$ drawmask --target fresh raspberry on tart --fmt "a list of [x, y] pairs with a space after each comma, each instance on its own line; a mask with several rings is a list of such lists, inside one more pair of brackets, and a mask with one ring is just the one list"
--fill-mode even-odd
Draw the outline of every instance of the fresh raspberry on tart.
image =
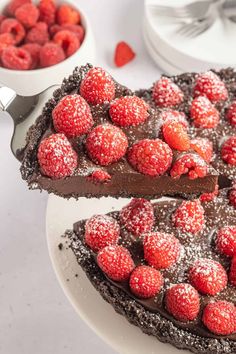
[[211, 161], [213, 154], [213, 144], [209, 139], [205, 138], [202, 138], [198, 137], [200, 138], [195, 138], [191, 140], [190, 144], [191, 148], [192, 149], [208, 163]]
[[111, 179], [112, 178], [110, 174], [107, 172], [101, 169], [96, 169], [96, 170], [92, 172], [88, 177], [87, 175], [87, 180], [88, 180], [94, 183], [95, 184], [104, 183], [108, 183]]
[[173, 149], [179, 150], [180, 151], [184, 151], [189, 150], [190, 146], [190, 139], [187, 132], [186, 128], [183, 125], [181, 121], [169, 121], [167, 120], [162, 126], [162, 131], [165, 142]]
[[202, 178], [206, 176], [208, 171], [208, 167], [205, 161], [198, 155], [194, 153], [186, 153], [182, 155], [181, 155], [177, 158], [173, 164], [171, 169], [170, 172], [171, 177], [178, 179], [179, 178], [183, 175], [187, 174], [189, 178], [189, 179], [193, 179]]
[[228, 108], [226, 113], [226, 117], [229, 122], [232, 126], [236, 126], [236, 101], [233, 101], [229, 107]]
[[216, 239], [216, 244], [218, 249], [220, 253], [224, 254], [224, 255], [232, 257], [236, 255], [236, 226], [225, 226], [221, 228], [218, 231]]
[[183, 201], [178, 207], [175, 211], [173, 215], [173, 220], [174, 226], [184, 232], [188, 232], [194, 234], [200, 232], [203, 228], [205, 222], [204, 213], [204, 209], [201, 204], [198, 200], [193, 200], [195, 201]]
[[184, 95], [180, 88], [169, 78], [165, 77], [163, 77], [160, 79], [154, 84], [152, 92], [152, 97], [155, 103], [158, 107], [173, 107], [178, 105], [183, 101]]
[[229, 273], [229, 282], [232, 286], [236, 287], [236, 257], [235, 255], [232, 259], [232, 260]]
[[221, 150], [221, 156], [224, 161], [228, 164], [234, 166], [236, 166], [236, 135], [229, 137], [223, 144]]
[[220, 116], [219, 112], [209, 100], [207, 97], [203, 96], [199, 96], [192, 101], [190, 112], [191, 117], [195, 126], [195, 127], [209, 129], [214, 128], [218, 125], [220, 120]]
[[212, 72], [213, 71], [209, 71], [198, 75], [194, 89], [194, 95], [195, 97], [202, 96], [206, 96], [211, 102], [215, 102], [224, 101], [228, 98], [228, 94], [227, 89], [224, 83], [219, 77], [219, 76]]

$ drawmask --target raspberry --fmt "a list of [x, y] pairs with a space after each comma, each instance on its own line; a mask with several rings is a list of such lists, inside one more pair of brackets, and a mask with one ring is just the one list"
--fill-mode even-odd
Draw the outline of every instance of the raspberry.
[[165, 300], [166, 307], [168, 312], [173, 315], [176, 319], [183, 322], [192, 321], [197, 318], [200, 310], [200, 298], [198, 293], [190, 284], [184, 283], [180, 283], [182, 284], [177, 284], [172, 286], [166, 291]]
[[41, 48], [40, 55], [40, 63], [41, 67], [48, 67], [57, 64], [61, 62], [65, 59], [65, 55], [64, 52], [61, 47], [56, 44], [52, 43], [47, 43]]
[[25, 28], [30, 28], [34, 26], [35, 26], [39, 17], [39, 11], [37, 7], [35, 5], [31, 4], [25, 4], [21, 6], [15, 11], [15, 16], [17, 20], [23, 24]]
[[203, 294], [206, 294], [214, 296], [225, 288], [227, 284], [227, 275], [225, 270], [222, 265], [218, 262], [211, 259], [206, 259], [202, 258], [194, 262], [192, 266], [189, 271], [189, 281], [197, 290]]
[[230, 335], [236, 331], [236, 310], [234, 304], [230, 302], [226, 301], [217, 301], [212, 303], [207, 304], [203, 311], [202, 321], [207, 328], [213, 333], [220, 335]]
[[172, 178], [180, 178], [181, 175], [188, 174], [189, 179], [193, 179], [205, 177], [207, 175], [208, 169], [206, 163], [201, 157], [196, 154], [192, 153], [187, 153], [179, 156], [174, 163], [171, 169], [170, 174]]
[[29, 52], [31, 56], [32, 62], [30, 69], [34, 69], [38, 67], [39, 62], [39, 58], [41, 47], [39, 44], [35, 43], [27, 43], [29, 44], [24, 44], [21, 48]]
[[214, 199], [218, 194], [219, 190], [219, 186], [220, 185], [216, 184], [215, 189], [213, 192], [209, 193], [205, 193], [201, 194], [200, 198], [199, 198], [201, 202], [209, 202], [213, 200], [214, 200]]
[[42, 171], [45, 175], [55, 179], [62, 178], [72, 175], [74, 171], [77, 166], [77, 154], [72, 148], [69, 142], [64, 134], [53, 134], [50, 136], [42, 140], [39, 146], [37, 157], [38, 157], [38, 161]]
[[114, 57], [114, 62], [117, 67], [121, 67], [125, 65], [134, 59], [136, 55], [130, 45], [123, 41], [121, 42], [120, 42], [116, 45]]
[[85, 32], [84, 28], [80, 25], [79, 25], [66, 24], [61, 26], [62, 30], [67, 30], [71, 32], [75, 33], [80, 43], [82, 43], [82, 42], [84, 38]]
[[94, 184], [105, 183], [109, 182], [111, 179], [111, 175], [105, 171], [103, 170], [94, 170], [87, 178], [88, 180], [93, 182]]
[[219, 112], [208, 99], [208, 98], [203, 96], [199, 96], [193, 100], [191, 105], [190, 112], [191, 117], [195, 126], [201, 128], [208, 128], [206, 129], [215, 128], [218, 124], [220, 119], [220, 115]]
[[111, 119], [113, 123], [121, 127], [134, 126], [138, 125], [146, 121], [149, 115], [148, 110], [149, 106], [145, 101], [138, 97], [134, 96], [125, 96], [115, 100], [115, 101], [111, 102], [109, 112]]
[[161, 273], [157, 270], [153, 268], [148, 266], [143, 265], [135, 268], [131, 274], [129, 282], [130, 289], [133, 294], [139, 298], [144, 298], [144, 299], [153, 297], [158, 293], [163, 285], [163, 277]]
[[194, 138], [196, 139], [192, 139], [190, 144], [191, 148], [201, 156], [205, 161], [209, 163], [211, 161], [213, 154], [213, 145], [211, 141], [209, 139], [205, 138]]
[[221, 253], [231, 257], [235, 255], [236, 255], [236, 226], [226, 226], [219, 229], [217, 234], [216, 243], [217, 247], [220, 252]]
[[170, 107], [178, 105], [183, 101], [184, 95], [183, 93], [177, 85], [170, 79], [166, 77], [162, 77], [160, 80], [155, 83], [153, 88], [152, 97], [156, 105], [160, 107]]
[[13, 36], [14, 40], [14, 44], [18, 44], [24, 39], [25, 35], [25, 30], [21, 23], [19, 22], [15, 19], [8, 18], [3, 21], [2, 22], [0, 26], [0, 33], [9, 33]]
[[171, 164], [173, 155], [172, 151], [166, 143], [159, 139], [151, 140], [153, 139], [145, 139], [139, 141], [132, 146], [129, 150], [128, 155], [128, 159], [131, 165], [141, 173], [147, 175], [154, 176], [163, 175], [167, 171]]
[[135, 266], [133, 261], [131, 255], [127, 249], [121, 246], [108, 246], [99, 251], [97, 258], [97, 262], [102, 271], [110, 278], [115, 281], [124, 281], [128, 279], [131, 273]]
[[95, 127], [88, 135], [86, 141], [86, 147], [89, 155], [92, 160], [97, 164], [105, 166], [115, 162], [121, 159], [125, 155], [128, 145], [128, 141], [126, 136], [124, 132], [119, 128], [110, 124], [103, 124]]
[[30, 69], [32, 62], [31, 56], [26, 50], [12, 46], [9, 46], [3, 50], [1, 58], [3, 66], [6, 68], [14, 70], [26, 70]]
[[181, 151], [185, 151], [189, 149], [190, 147], [190, 141], [186, 128], [183, 127], [182, 123], [174, 120], [168, 121], [168, 120], [163, 124], [162, 128], [162, 132], [164, 137], [164, 139], [169, 146], [173, 149], [175, 149]]
[[64, 133], [67, 137], [71, 138], [79, 136], [87, 133], [93, 125], [94, 123], [90, 109], [89, 105], [87, 103], [80, 95], [76, 94], [71, 94], [73, 95], [68, 95], [63, 97], [52, 111], [52, 115], [54, 127], [57, 132]]
[[181, 123], [184, 128], [188, 128], [188, 122], [187, 122], [185, 114], [182, 112], [170, 109], [166, 109], [168, 110], [164, 110], [160, 113], [159, 118], [162, 122], [176, 121], [180, 123]]
[[174, 226], [184, 232], [188, 232], [194, 234], [202, 230], [205, 221], [204, 218], [204, 210], [201, 204], [198, 200], [195, 200], [191, 201], [184, 201], [180, 204], [176, 210], [173, 215], [173, 220]]
[[46, 23], [49, 26], [55, 23], [56, 15], [56, 5], [54, 0], [40, 0], [38, 7], [40, 15], [39, 20]]
[[0, 34], [0, 57], [2, 54], [3, 50], [9, 46], [14, 44], [15, 42], [13, 37], [12, 34], [8, 33], [2, 33], [4, 34]]
[[11, 15], [9, 16], [14, 16], [17, 9], [18, 8], [23, 5], [29, 3], [27, 4], [31, 3], [31, 0], [12, 0], [7, 6], [7, 14]]
[[144, 257], [148, 264], [153, 267], [159, 269], [164, 269], [168, 268], [177, 262], [178, 258], [179, 258], [181, 246], [179, 240], [171, 234], [160, 232], [153, 232], [148, 234], [144, 238], [143, 242], [144, 250]]
[[129, 204], [122, 208], [120, 215], [120, 221], [123, 226], [130, 232], [135, 236], [139, 236], [152, 230], [154, 223], [154, 210], [152, 205], [150, 201], [140, 198], [133, 198]]
[[111, 76], [105, 71], [101, 68], [93, 68], [88, 71], [85, 77], [81, 82], [80, 91], [81, 96], [85, 98], [91, 105], [101, 104], [106, 102], [110, 102], [114, 98], [115, 94], [115, 84]]
[[236, 287], [236, 256], [234, 257], [233, 258], [231, 264], [231, 265], [229, 273], [229, 281], [232, 286]]
[[57, 21], [59, 25], [68, 24], [73, 24], [75, 25], [79, 23], [80, 21], [80, 13], [75, 9], [69, 5], [65, 4], [60, 6], [57, 12]]
[[229, 107], [226, 113], [226, 118], [227, 118], [231, 125], [236, 126], [236, 101], [233, 101], [231, 105]]
[[197, 77], [196, 84], [194, 88], [194, 95], [195, 97], [200, 96], [205, 96], [212, 102], [216, 102], [220, 101], [225, 100], [228, 98], [228, 93], [224, 83], [222, 82], [218, 76], [211, 71], [209, 71], [202, 74], [201, 74]]
[[67, 57], [71, 56], [73, 54], [79, 49], [80, 45], [80, 43], [78, 39], [76, 34], [70, 31], [66, 30], [63, 30], [56, 33], [53, 39], [54, 42], [61, 46], [65, 53]]
[[116, 245], [120, 234], [120, 229], [119, 225], [116, 220], [109, 216], [105, 215], [95, 215], [86, 222], [85, 229], [85, 243], [95, 252], [97, 252], [103, 248], [107, 246]]
[[234, 135], [226, 140], [222, 146], [221, 151], [221, 156], [224, 161], [228, 164], [231, 165], [236, 166], [236, 135]]
[[231, 205], [236, 209], [236, 189], [232, 189], [229, 193], [229, 200]]
[[29, 30], [26, 36], [25, 42], [28, 43], [36, 43], [40, 45], [42, 45], [46, 44], [49, 40], [49, 36], [47, 24], [43, 22], [38, 22], [36, 25]]

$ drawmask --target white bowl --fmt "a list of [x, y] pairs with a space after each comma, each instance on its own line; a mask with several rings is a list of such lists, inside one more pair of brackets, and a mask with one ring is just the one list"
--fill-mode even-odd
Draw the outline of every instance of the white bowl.
[[[62, 0], [57, 3], [66, 3], [70, 4], [79, 10], [81, 15], [81, 22], [85, 30], [85, 37], [79, 49], [73, 55], [62, 62], [53, 66], [47, 68], [25, 71], [4, 69], [6, 68], [0, 68], [0, 83], [2, 86], [6, 86], [12, 89], [21, 95], [33, 95], [38, 93], [55, 84], [60, 84], [64, 78], [71, 74], [75, 66], [86, 64], [88, 62], [93, 64], [95, 60], [95, 42], [91, 26], [87, 17], [78, 5], [76, 0]], [[9, 2], [9, 0], [1, 0], [0, 9], [0, 14], [5, 7]]]

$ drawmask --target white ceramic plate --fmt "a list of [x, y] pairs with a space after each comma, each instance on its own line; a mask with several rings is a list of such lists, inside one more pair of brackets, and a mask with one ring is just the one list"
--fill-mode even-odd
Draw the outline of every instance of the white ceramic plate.
[[[112, 306], [105, 302], [97, 291], [93, 287], [76, 261], [75, 257], [71, 250], [64, 247], [62, 251], [59, 250], [58, 244], [65, 241], [61, 236], [67, 228], [72, 228], [73, 222], [90, 217], [94, 214], [104, 213], [116, 209], [120, 209], [123, 205], [127, 204], [127, 199], [121, 199], [117, 200], [110, 198], [103, 198], [99, 200], [82, 198], [78, 201], [70, 200], [69, 201], [55, 196], [50, 196], [48, 202], [46, 221], [47, 239], [49, 251], [54, 269], [60, 284], [69, 300], [79, 315], [94, 331], [98, 335], [114, 349], [119, 353], [126, 354], [155, 354], [159, 353], [172, 354], [178, 354], [181, 352], [169, 344], [164, 344], [158, 341], [155, 337], [146, 335], [138, 328], [128, 323], [126, 319], [115, 312]], [[183, 351], [187, 354], [190, 352]], [[78, 274], [77, 278], [74, 274]]]

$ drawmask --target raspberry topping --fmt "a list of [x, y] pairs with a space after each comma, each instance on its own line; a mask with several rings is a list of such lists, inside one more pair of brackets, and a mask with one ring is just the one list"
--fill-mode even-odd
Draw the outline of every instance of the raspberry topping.
[[130, 289], [132, 293], [136, 296], [140, 298], [150, 298], [155, 296], [160, 290], [163, 284], [163, 278], [161, 273], [157, 270], [153, 268], [148, 266], [143, 265], [135, 268], [131, 274], [129, 282]]
[[226, 114], [226, 118], [227, 118], [231, 125], [236, 126], [236, 101], [233, 101], [231, 105], [229, 107]]
[[40, 0], [38, 7], [40, 14], [39, 20], [43, 22], [47, 23], [47, 25], [51, 25], [55, 23], [56, 12], [56, 8], [55, 1], [53, 0]]
[[15, 16], [18, 21], [22, 24], [23, 24], [25, 28], [30, 28], [34, 26], [36, 24], [39, 17], [39, 12], [38, 8], [34, 5], [30, 3], [27, 3], [23, 5], [17, 8], [17, 9], [15, 12]]
[[196, 139], [192, 139], [190, 144], [191, 148], [201, 156], [205, 161], [209, 163], [211, 161], [213, 154], [213, 145], [211, 141], [209, 139], [205, 138], [194, 138]]
[[125, 96], [120, 98], [119, 98], [112, 102], [110, 106], [109, 113], [112, 121], [115, 124], [122, 127], [131, 126], [135, 126], [140, 124], [146, 121], [149, 115], [148, 110], [149, 106], [144, 100], [136, 96]]
[[195, 261], [189, 271], [189, 281], [197, 290], [203, 294], [215, 295], [221, 291], [226, 287], [227, 283], [227, 275], [225, 270], [222, 265], [218, 262], [211, 259], [200, 259]]
[[80, 21], [80, 13], [75, 9], [71, 6], [66, 4], [62, 4], [59, 8], [57, 12], [57, 21], [59, 25], [68, 24], [73, 24], [75, 25], [79, 23]]
[[163, 77], [157, 81], [154, 85], [152, 95], [152, 97], [156, 105], [160, 107], [172, 107], [178, 105], [183, 101], [184, 95], [183, 93], [177, 85], [170, 79], [166, 77]]
[[166, 143], [159, 139], [151, 140], [153, 139], [145, 139], [137, 142], [129, 149], [128, 154], [128, 159], [131, 165], [140, 172], [147, 175], [154, 176], [163, 175], [167, 171], [171, 164], [172, 160], [172, 155], [173, 157], [172, 151]]
[[3, 50], [1, 58], [3, 66], [6, 68], [14, 70], [27, 70], [31, 68], [32, 62], [31, 56], [28, 51], [25, 50], [21, 48], [19, 48], [12, 46], [8, 46]]
[[7, 14], [11, 15], [9, 16], [14, 16], [15, 14], [16, 9], [23, 5], [27, 3], [31, 3], [31, 0], [12, 0], [7, 6]]
[[90, 130], [94, 123], [90, 109], [89, 105], [87, 103], [81, 96], [77, 94], [69, 95], [63, 97], [53, 110], [52, 115], [54, 127], [57, 132], [63, 133], [70, 138], [78, 136], [85, 134]]
[[125, 65], [134, 59], [136, 55], [130, 46], [130, 45], [123, 41], [118, 43], [115, 49], [114, 62], [117, 67], [121, 67]]
[[200, 308], [200, 298], [198, 293], [191, 285], [186, 283], [181, 283], [183, 284], [178, 284], [174, 285], [166, 291], [165, 302], [167, 310], [170, 313], [178, 320], [184, 322], [191, 321], [197, 318]]
[[215, 128], [218, 124], [220, 119], [220, 115], [219, 112], [208, 99], [207, 97], [203, 96], [199, 96], [192, 101], [190, 112], [191, 118], [193, 119], [193, 123], [196, 127], [209, 129], [211, 128]]
[[128, 141], [126, 136], [124, 132], [119, 128], [110, 124], [103, 124], [95, 127], [88, 135], [86, 141], [86, 147], [89, 155], [92, 160], [96, 163], [105, 166], [115, 162], [121, 159], [125, 155], [128, 145]]
[[38, 161], [42, 171], [45, 175], [55, 179], [62, 178], [72, 175], [74, 171], [77, 166], [77, 154], [72, 148], [69, 142], [64, 134], [53, 134], [50, 136], [42, 140], [39, 146], [37, 157], [38, 157]]
[[209, 193], [205, 193], [201, 194], [200, 198], [199, 198], [201, 202], [209, 202], [213, 200], [214, 200], [214, 199], [218, 194], [219, 190], [219, 186], [220, 185], [216, 184], [215, 189], [213, 192]]
[[193, 179], [205, 177], [207, 175], [208, 169], [206, 163], [201, 157], [196, 154], [192, 153], [187, 153], [183, 155], [179, 156], [172, 166], [171, 171], [170, 169], [170, 174], [172, 178], [180, 178], [181, 175], [188, 174], [189, 179]]
[[195, 97], [200, 96], [205, 96], [212, 102], [216, 102], [220, 101], [225, 100], [228, 98], [228, 93], [224, 83], [216, 74], [211, 71], [209, 71], [202, 74], [201, 74], [197, 77], [196, 84], [194, 88], [194, 95]]
[[236, 287], [236, 256], [234, 257], [233, 258], [231, 264], [229, 275], [229, 281], [232, 286]]
[[229, 194], [229, 200], [231, 205], [236, 209], [236, 189], [232, 189]]
[[0, 33], [8, 33], [12, 35], [14, 39], [14, 44], [18, 44], [19, 43], [24, 39], [25, 35], [25, 30], [21, 23], [15, 19], [8, 18], [4, 20], [3, 20], [0, 25]]
[[236, 166], [236, 135], [227, 139], [222, 146], [221, 152], [221, 156], [224, 161], [228, 164], [231, 165]]
[[204, 210], [201, 204], [198, 200], [195, 200], [191, 201], [183, 201], [173, 214], [173, 222], [175, 226], [176, 227], [182, 231], [185, 232], [193, 233], [194, 234], [202, 230], [205, 221], [204, 218]]
[[190, 140], [187, 132], [186, 129], [181, 122], [173, 120], [171, 121], [167, 121], [163, 124], [162, 129], [164, 139], [168, 145], [172, 148], [180, 151], [184, 151], [189, 149], [190, 147]]
[[216, 241], [217, 247], [220, 252], [221, 253], [231, 257], [235, 255], [236, 255], [236, 226], [226, 226], [219, 229], [218, 232]]
[[110, 278], [115, 281], [124, 281], [129, 279], [129, 277], [135, 266], [133, 261], [131, 255], [127, 249], [121, 246], [108, 246], [99, 251], [97, 258], [98, 265], [105, 274]]
[[80, 91], [81, 96], [85, 98], [90, 104], [94, 105], [112, 101], [115, 95], [115, 84], [111, 76], [106, 71], [101, 68], [96, 67], [89, 70], [85, 77], [81, 82]]
[[47, 43], [41, 48], [40, 55], [40, 63], [41, 67], [48, 67], [57, 64], [61, 62], [65, 59], [65, 55], [64, 52], [60, 46], [56, 44], [52, 43]]
[[86, 178], [89, 180], [93, 182], [94, 184], [105, 183], [109, 182], [111, 179], [111, 175], [105, 171], [103, 170], [99, 170], [99, 169], [94, 171]]
[[181, 248], [179, 240], [171, 234], [160, 232], [154, 232], [147, 234], [144, 238], [143, 242], [144, 250], [144, 257], [148, 264], [153, 267], [159, 269], [164, 269], [168, 268], [178, 261], [180, 253], [180, 248]]
[[43, 22], [37, 22], [36, 25], [29, 30], [26, 36], [25, 42], [28, 43], [36, 43], [40, 45], [42, 45], [46, 44], [49, 40], [49, 36], [47, 24]]
[[188, 127], [188, 122], [184, 113], [182, 112], [170, 109], [168, 109], [161, 111], [161, 112], [158, 118], [164, 122], [171, 121], [176, 121], [182, 124], [183, 127], [187, 129]]
[[95, 215], [86, 222], [85, 229], [85, 243], [95, 252], [97, 252], [103, 248], [107, 246], [116, 245], [120, 234], [120, 229], [119, 225], [116, 220], [111, 217], [107, 215]]
[[80, 43], [76, 34], [70, 31], [66, 30], [63, 30], [56, 33], [53, 39], [54, 42], [61, 46], [65, 53], [67, 57], [71, 56], [73, 54], [79, 49], [80, 45]]
[[120, 221], [123, 226], [135, 236], [139, 236], [144, 233], [151, 231], [154, 223], [154, 210], [152, 205], [150, 201], [140, 198], [132, 199], [130, 203], [121, 209], [120, 214]]

